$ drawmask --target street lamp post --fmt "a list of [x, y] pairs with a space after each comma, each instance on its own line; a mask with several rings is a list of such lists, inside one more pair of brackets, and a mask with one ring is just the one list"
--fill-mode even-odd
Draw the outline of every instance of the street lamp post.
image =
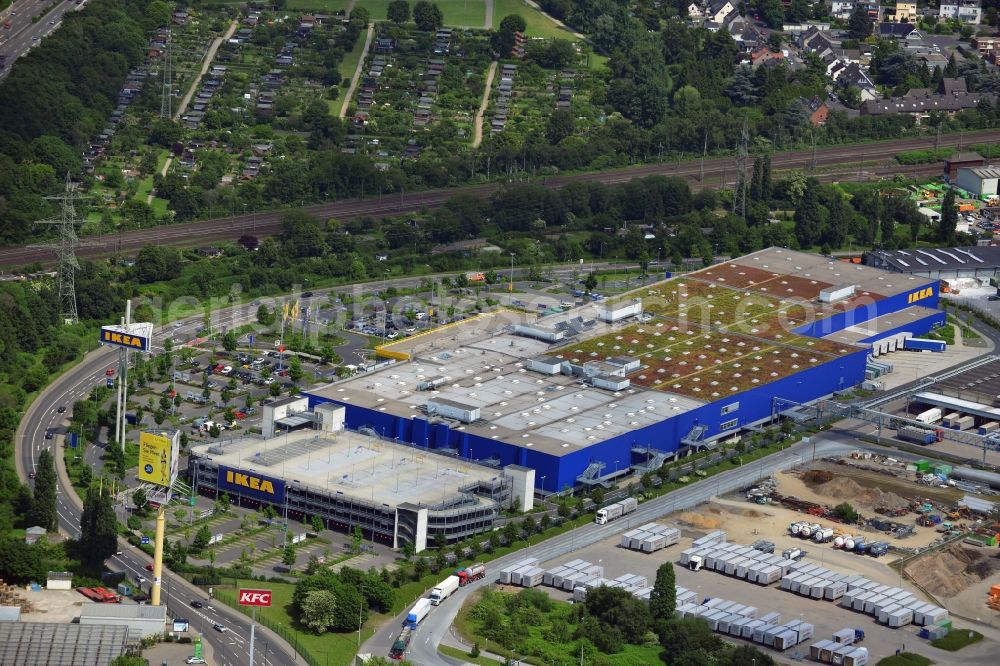
[[511, 265], [509, 279], [509, 290], [511, 301], [513, 301], [513, 295], [512, 297], [513, 289], [513, 279], [514, 261], [516, 254], [513, 252], [510, 253], [511, 261]]

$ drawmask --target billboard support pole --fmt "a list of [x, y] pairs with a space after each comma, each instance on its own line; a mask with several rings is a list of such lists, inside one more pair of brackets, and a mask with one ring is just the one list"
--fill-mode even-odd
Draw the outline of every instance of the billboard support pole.
[[[118, 403], [116, 413], [118, 418], [117, 425], [119, 444], [123, 454], [125, 449], [125, 433], [127, 402], [128, 360], [128, 351], [123, 347], [119, 347], [119, 380]], [[131, 323], [130, 319], [131, 315], [131, 299], [126, 301], [125, 317], [122, 323], [127, 328]]]
[[250, 666], [253, 666], [254, 662], [254, 650], [255, 630], [256, 610], [256, 606], [254, 606], [252, 612], [251, 626], [249, 648], [249, 660]]
[[[160, 605], [160, 600], [162, 569], [163, 548], [165, 528], [165, 508], [166, 503], [161, 503], [157, 511], [155, 536], [153, 574], [153, 582], [151, 590], [151, 604], [155, 606]], [[169, 489], [167, 492], [169, 497]]]

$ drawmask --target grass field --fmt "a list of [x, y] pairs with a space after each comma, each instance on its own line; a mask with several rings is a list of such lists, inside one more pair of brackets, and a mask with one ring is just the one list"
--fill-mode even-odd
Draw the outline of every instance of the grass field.
[[889, 656], [882, 659], [878, 662], [876, 666], [929, 666], [934, 663], [924, 656], [905, 652], [898, 655]]
[[967, 629], [958, 629], [952, 628], [945, 637], [930, 642], [934, 647], [945, 650], [954, 652], [983, 639], [982, 633]]
[[443, 12], [445, 25], [478, 28], [483, 28], [486, 16], [485, 0], [435, 0]]
[[[291, 603], [294, 585], [270, 582], [266, 586], [272, 589], [272, 606], [259, 609], [258, 620], [281, 635], [298, 651], [311, 658], [311, 663], [333, 666], [347, 666], [353, 663], [358, 644], [358, 634], [354, 632], [344, 634], [330, 633], [315, 635], [301, 631], [288, 615], [288, 608]], [[228, 605], [246, 614], [246, 607], [237, 606], [234, 589], [216, 588], [216, 597]], [[375, 632], [372, 628], [382, 623], [385, 618], [371, 613], [369, 619], [361, 633], [361, 642], [367, 640]]]
[[[314, 11], [327, 14], [333, 14], [338, 11], [346, 8], [349, 0], [288, 0], [287, 5], [287, 9], [292, 10]], [[365, 0], [358, 0], [364, 7], [369, 3]]]
[[367, 30], [360, 34], [356, 43], [351, 52], [345, 54], [341, 62], [338, 66], [338, 71], [341, 75], [343, 79], [340, 85], [341, 91], [340, 97], [336, 100], [328, 101], [332, 115], [338, 115], [344, 105], [348, 104], [349, 100], [347, 96], [347, 91], [358, 64], [363, 56], [363, 51], [367, 34]]
[[526, 33], [528, 37], [561, 38], [570, 40], [573, 36], [554, 22], [548, 17], [532, 7], [526, 4], [521, 0], [494, 0], [493, 27], [497, 28], [504, 17], [511, 14], [520, 14], [525, 20], [527, 24]]

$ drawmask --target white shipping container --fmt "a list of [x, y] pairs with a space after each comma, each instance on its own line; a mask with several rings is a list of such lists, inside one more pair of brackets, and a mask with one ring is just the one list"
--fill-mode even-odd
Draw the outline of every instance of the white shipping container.
[[835, 642], [830, 640], [821, 640], [810, 645], [809, 652], [809, 657], [815, 661], [825, 661], [823, 656], [825, 650], [827, 654], [838, 645]]
[[[765, 644], [765, 637], [768, 632], [772, 632], [777, 628], [775, 625], [769, 624], [763, 624], [757, 627], [753, 631], [753, 642], [761, 644]], [[773, 639], [773, 633], [772, 634], [772, 641]]]
[[728, 630], [729, 636], [740, 637], [744, 626], [748, 623], [754, 621], [750, 618], [746, 617], [742, 617], [729, 623], [729, 632]]
[[847, 653], [843, 659], [843, 666], [866, 666], [869, 662], [869, 654], [867, 648], [863, 647], [857, 647], [852, 651]]
[[786, 630], [777, 634], [771, 639], [769, 644], [777, 651], [784, 651], [792, 647], [797, 644], [797, 632], [790, 630]]
[[830, 662], [836, 666], [842, 665], [844, 662], [844, 657], [857, 649], [853, 646], [840, 646], [832, 650]]
[[780, 613], [776, 612], [770, 612], [758, 619], [766, 623], [775, 624], [779, 624], [781, 617]]
[[855, 630], [852, 628], [845, 628], [833, 633], [832, 638], [833, 641], [840, 645], [852, 645], [855, 640]]
[[824, 591], [824, 599], [831, 601], [835, 601], [843, 597], [846, 592], [847, 586], [843, 581], [837, 581], [831, 583]]
[[887, 614], [887, 625], [893, 628], [897, 628], [911, 624], [913, 620], [913, 611], [908, 608], [899, 608], [893, 612]]
[[741, 635], [742, 639], [752, 640], [754, 633], [757, 628], [766, 624], [760, 620], [754, 620], [744, 625]]
[[855, 596], [852, 608], [854, 611], [861, 612], [866, 612], [865, 607], [868, 601], [877, 596], [873, 591], [865, 591]]

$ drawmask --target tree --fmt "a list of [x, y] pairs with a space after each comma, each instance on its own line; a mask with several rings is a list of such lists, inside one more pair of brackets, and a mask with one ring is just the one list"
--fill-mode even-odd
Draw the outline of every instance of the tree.
[[649, 610], [651, 618], [657, 625], [661, 622], [673, 618], [676, 605], [675, 573], [671, 562], [666, 562], [658, 567], [653, 589], [650, 594]]
[[206, 525], [202, 525], [196, 533], [191, 545], [191, 549], [194, 551], [202, 551], [206, 547], [207, 547], [212, 536], [209, 527]]
[[120, 655], [111, 662], [110, 666], [145, 666], [149, 662], [140, 656], [136, 655]]
[[311, 526], [314, 532], [319, 532], [326, 528], [325, 527], [324, 521], [319, 515], [314, 515], [311, 520]]
[[853, 506], [849, 502], [844, 502], [835, 506], [832, 513], [836, 516], [840, 518], [846, 523], [853, 524], [857, 522], [860, 516]]
[[400, 25], [407, 22], [410, 17], [410, 8], [408, 0], [392, 0], [387, 7], [387, 20]]
[[223, 337], [222, 341], [223, 347], [227, 352], [232, 352], [237, 349], [238, 339], [235, 331], [229, 330]]
[[955, 189], [949, 188], [942, 202], [941, 215], [939, 223], [938, 236], [940, 241], [947, 244], [953, 244], [954, 242], [958, 218], [957, 208], [955, 204]]
[[148, 500], [146, 492], [143, 488], [138, 488], [132, 495], [132, 500], [134, 505], [138, 511], [143, 512], [147, 509], [147, 502]]
[[79, 471], [79, 477], [78, 477], [80, 486], [84, 488], [89, 487], [93, 481], [93, 477], [92, 468], [89, 466], [82, 466]]
[[873, 23], [868, 13], [867, 6], [862, 3], [857, 3], [848, 20], [848, 34], [852, 39], [863, 40], [872, 35], [873, 29]]
[[499, 30], [505, 32], [523, 32], [526, 30], [527, 26], [526, 20], [519, 14], [511, 14], [504, 17], [499, 24]]
[[302, 366], [301, 359], [297, 356], [293, 356], [290, 361], [288, 371], [289, 369], [289, 377], [296, 385], [304, 377], [304, 370]]
[[414, 5], [413, 12], [413, 18], [419, 30], [424, 31], [433, 31], [439, 28], [443, 25], [443, 13], [436, 3], [429, 2], [426, 0], [421, 0]]
[[258, 323], [263, 326], [269, 326], [275, 323], [275, 313], [270, 310], [263, 302], [258, 308], [256, 316]]
[[584, 286], [587, 293], [592, 293], [596, 287], [598, 282], [596, 275], [593, 271], [587, 275], [584, 281]]
[[804, 250], [808, 250], [819, 241], [822, 229], [822, 219], [818, 195], [818, 182], [811, 178], [807, 181], [805, 190], [794, 215], [795, 225], [794, 231], [800, 247]]
[[337, 598], [333, 591], [319, 589], [308, 592], [300, 605], [300, 611], [299, 622], [321, 634], [327, 631], [336, 621]]
[[23, 539], [5, 537], [0, 540], [0, 578], [8, 583], [19, 584], [45, 579], [47, 567], [43, 557], [43, 548], [37, 544], [27, 545]]
[[785, 16], [785, 12], [780, 0], [758, 0], [756, 5], [761, 19], [771, 28], [780, 30], [782, 26]]
[[54, 530], [57, 525], [56, 492], [56, 478], [52, 456], [48, 449], [44, 449], [39, 455], [35, 471], [34, 488], [32, 507], [32, 522], [49, 530]]
[[[666, 663], [671, 664], [679, 663], [678, 659], [687, 653], [700, 652], [710, 656], [718, 654], [723, 649], [723, 642], [713, 634], [711, 628], [705, 620], [698, 618], [686, 618], [684, 619], [671, 619], [663, 623], [659, 631], [660, 642], [665, 651]], [[713, 660], [706, 663], [714, 663]]]
[[549, 118], [548, 124], [546, 132], [546, 137], [551, 145], [555, 145], [567, 137], [573, 136], [575, 132], [575, 115], [568, 109], [558, 109]]
[[294, 548], [286, 546], [283, 553], [282, 557], [282, 561], [285, 565], [290, 567], [294, 565], [296, 561], [296, 552]]
[[79, 541], [81, 558], [85, 563], [95, 567], [103, 564], [105, 560], [114, 555], [117, 550], [117, 523], [110, 493], [103, 493], [96, 489], [90, 487], [85, 498], [80, 522], [81, 534]]

